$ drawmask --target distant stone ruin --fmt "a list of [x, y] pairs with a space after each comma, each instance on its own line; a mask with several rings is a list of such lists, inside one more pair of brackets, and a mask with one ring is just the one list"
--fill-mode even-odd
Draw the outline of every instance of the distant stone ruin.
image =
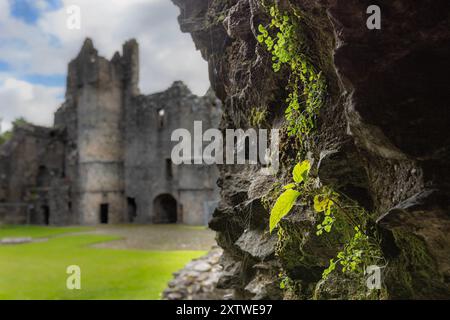
[[216, 184], [217, 170], [214, 166], [198, 165], [185, 165], [175, 166], [171, 161], [171, 151], [174, 143], [170, 141], [172, 131], [178, 128], [193, 130], [194, 121], [203, 121], [203, 127], [218, 128], [221, 112], [221, 103], [210, 90], [204, 97], [194, 96], [182, 82], [176, 82], [166, 91], [150, 95], [141, 95], [138, 88], [139, 76], [139, 58], [138, 43], [134, 40], [126, 42], [123, 47], [123, 54], [116, 53], [111, 61], [99, 56], [91, 40], [87, 38], [77, 58], [69, 64], [67, 83], [66, 100], [55, 114], [54, 127], [48, 128], [27, 124], [16, 126], [11, 139], [0, 147], [0, 222], [19, 224], [40, 224], [61, 225], [80, 224], [93, 225], [101, 223], [184, 223], [194, 225], [205, 225], [219, 197]]

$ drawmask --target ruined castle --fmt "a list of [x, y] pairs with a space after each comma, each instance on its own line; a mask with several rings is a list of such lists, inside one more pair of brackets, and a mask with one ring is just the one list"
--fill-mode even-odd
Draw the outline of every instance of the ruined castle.
[[216, 183], [217, 174], [215, 166], [197, 165], [174, 165], [171, 160], [171, 151], [174, 144], [171, 140], [171, 133], [178, 128], [193, 130], [194, 121], [202, 120], [204, 128], [218, 127], [221, 114], [221, 103], [210, 90], [204, 97], [196, 97], [182, 82], [176, 82], [166, 91], [149, 95], [141, 95], [138, 88], [139, 76], [139, 57], [138, 44], [134, 39], [125, 43], [122, 54], [116, 53], [110, 61], [98, 55], [91, 40], [87, 39], [77, 57], [69, 65], [65, 101], [55, 114], [54, 127], [46, 128], [28, 124], [19, 125], [14, 128], [13, 137], [0, 147], [0, 222], [61, 225], [78, 224], [92, 225], [102, 223], [184, 223], [194, 225], [206, 224], [218, 198]]

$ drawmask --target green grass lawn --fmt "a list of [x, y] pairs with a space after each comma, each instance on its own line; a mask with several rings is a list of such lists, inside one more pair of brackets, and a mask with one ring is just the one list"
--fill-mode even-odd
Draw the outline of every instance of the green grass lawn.
[[[70, 233], [90, 230], [85, 228], [6, 227], [0, 227], [0, 238], [29, 236], [36, 237], [50, 237], [48, 241], [8, 246], [0, 246], [0, 299], [159, 299], [160, 295], [175, 271], [182, 268], [187, 262], [204, 254], [204, 251], [156, 251], [101, 249], [89, 247], [93, 244], [118, 239], [110, 235], [78, 234], [67, 234]], [[78, 265], [81, 269], [81, 290], [67, 290], [66, 285], [66, 268], [71, 265]]]

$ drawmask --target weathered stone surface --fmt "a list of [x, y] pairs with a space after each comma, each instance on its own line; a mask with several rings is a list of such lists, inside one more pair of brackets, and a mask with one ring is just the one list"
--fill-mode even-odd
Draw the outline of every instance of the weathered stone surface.
[[424, 190], [394, 207], [378, 219], [378, 224], [384, 228], [395, 231], [401, 231], [416, 235], [425, 242], [427, 248], [434, 259], [437, 265], [439, 272], [444, 279], [450, 279], [450, 256], [449, 252], [450, 244], [450, 238], [448, 234], [450, 230], [450, 198], [436, 190]]
[[268, 232], [259, 230], [246, 230], [236, 242], [235, 244], [243, 251], [249, 254], [254, 258], [262, 261], [274, 254], [275, 250], [275, 246], [278, 238], [277, 238], [276, 234], [269, 234]]
[[[450, 298], [447, 270], [449, 251], [448, 207], [439, 205], [433, 197], [423, 206], [412, 205], [407, 199], [433, 188], [446, 199], [450, 198], [450, 151], [448, 105], [450, 95], [447, 72], [450, 62], [450, 3], [444, 0], [415, 2], [400, 0], [381, 2], [382, 30], [369, 30], [366, 26], [366, 10], [372, 1], [340, 0], [282, 0], [276, 2], [285, 10], [298, 10], [308, 22], [301, 31], [309, 41], [309, 52], [318, 69], [322, 70], [328, 85], [328, 98], [319, 118], [319, 127], [308, 150], [309, 159], [317, 166], [319, 176], [324, 183], [331, 184], [372, 212], [375, 219], [388, 212], [378, 223], [383, 230], [383, 245], [388, 264], [385, 270], [387, 291], [383, 298]], [[182, 31], [190, 33], [197, 47], [209, 64], [212, 86], [225, 105], [221, 128], [247, 128], [251, 126], [249, 111], [255, 107], [268, 111], [267, 128], [279, 128], [283, 123], [283, 110], [288, 74], [284, 71], [273, 73], [269, 54], [256, 41], [258, 24], [268, 24], [269, 17], [259, 0], [212, 1], [194, 0], [172, 0], [182, 10], [179, 19]], [[254, 166], [225, 166], [220, 168], [221, 201], [210, 225], [216, 232], [219, 245], [224, 248], [224, 273], [218, 285], [235, 289], [235, 298], [260, 298], [257, 288], [264, 281], [253, 268], [258, 262], [246, 249], [260, 240], [246, 238], [245, 232], [267, 229], [268, 213], [256, 205], [271, 187], [272, 181], [259, 181], [256, 188], [250, 188], [258, 178]], [[289, 276], [302, 286], [292, 298], [310, 298], [328, 261], [337, 252], [313, 236], [316, 221], [305, 209], [296, 208], [283, 223], [285, 241], [273, 261], [279, 261]], [[299, 148], [286, 137], [282, 137], [282, 171], [276, 180], [286, 182]], [[362, 298], [358, 293], [343, 282], [330, 281], [321, 288], [324, 298]], [[272, 269], [274, 276], [277, 270], [274, 262]]]
[[251, 294], [251, 299], [256, 300], [277, 300], [282, 298], [279, 281], [277, 281], [278, 275], [276, 272], [279, 267], [273, 260], [269, 263], [262, 263], [254, 265], [255, 275], [251, 281], [245, 286], [244, 290]]
[[[220, 108], [221, 104], [211, 91], [203, 97], [196, 97], [183, 82], [175, 82], [169, 89], [163, 92], [145, 96], [141, 95], [134, 97], [125, 117], [126, 131], [125, 162], [125, 185], [127, 198], [134, 199], [136, 206], [136, 216], [134, 220], [138, 222], [168, 222], [166, 218], [158, 213], [161, 206], [156, 199], [162, 199], [161, 196], [170, 195], [178, 202], [178, 221], [193, 225], [203, 225], [207, 224], [209, 209], [214, 207], [218, 197], [218, 189], [216, 183], [218, 174], [216, 166], [182, 164], [178, 165], [172, 164], [171, 152], [177, 142], [171, 142], [171, 134], [178, 129], [185, 129], [189, 131], [193, 140], [194, 121], [201, 121], [203, 132], [211, 128], [217, 128], [220, 120], [221, 112]], [[164, 112], [163, 118], [159, 116], [158, 112]], [[192, 153], [192, 159], [199, 156]], [[168, 167], [172, 171], [169, 176]]]
[[163, 298], [167, 300], [205, 300], [224, 299], [224, 296], [229, 295], [231, 291], [217, 288], [217, 283], [223, 268], [219, 264], [219, 259], [222, 254], [222, 250], [215, 246], [208, 254], [187, 264], [183, 269], [174, 274], [174, 279], [168, 283], [168, 287], [163, 293]]
[[207, 271], [211, 270], [211, 265], [207, 262], [200, 262], [196, 264], [195, 264], [194, 268], [193, 266], [194, 271], [201, 272], [209, 272]]
[[[32, 223], [41, 224], [47, 222], [58, 224], [61, 220], [66, 223], [70, 223], [63, 214], [63, 207], [58, 207], [57, 198], [50, 198], [48, 193], [52, 191], [51, 181], [61, 176], [64, 170], [61, 165], [64, 160], [64, 133], [60, 130], [35, 126], [28, 123], [24, 123], [15, 126], [13, 130], [13, 137], [0, 147], [0, 221], [9, 224], [17, 224]], [[60, 213], [50, 217], [46, 213], [53, 208]]]

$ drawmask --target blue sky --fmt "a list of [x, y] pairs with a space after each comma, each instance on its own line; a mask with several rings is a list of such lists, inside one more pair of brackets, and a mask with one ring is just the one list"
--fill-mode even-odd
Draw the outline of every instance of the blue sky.
[[10, 69], [11, 69], [9, 65], [6, 61], [1, 61], [0, 59], [0, 72], [3, 72], [10, 71]]
[[[34, 0], [7, 0], [9, 3], [9, 13], [12, 18], [22, 21], [26, 24], [33, 26], [35, 26], [41, 17], [46, 13], [60, 9], [64, 6], [62, 0], [42, 0], [38, 1]], [[24, 81], [34, 84], [53, 87], [65, 87], [66, 77], [65, 73], [57, 74], [28, 74], [21, 72], [17, 72], [15, 76]], [[2, 42], [2, 46], [15, 46], [20, 50], [31, 50], [33, 49], [28, 47], [26, 42], [19, 39], [6, 39]], [[14, 75], [14, 68], [6, 61], [0, 60], [0, 72], [9, 72]], [[59, 46], [59, 40], [56, 36], [49, 34], [49, 46]]]
[[21, 77], [21, 80], [23, 80], [32, 84], [38, 84], [51, 87], [61, 87], [65, 86], [66, 79], [66, 75], [64, 74], [47, 75], [41, 74], [28, 74]]
[[[142, 93], [147, 94], [168, 88], [174, 80], [182, 80], [198, 95], [204, 94], [209, 86], [207, 65], [195, 48], [190, 36], [180, 33], [177, 18], [179, 11], [169, 0], [6, 0], [0, 0], [0, 116], [3, 130], [8, 129], [15, 118], [23, 116], [28, 120], [40, 125], [52, 125], [54, 112], [63, 101], [65, 88], [67, 64], [77, 55], [85, 38], [90, 37], [101, 55], [111, 59], [115, 51], [121, 51], [122, 44], [128, 39], [136, 38], [140, 44], [141, 78], [140, 85]], [[81, 30], [71, 30], [67, 29], [67, 8], [72, 5], [77, 5], [81, 10]]]
[[[14, 17], [23, 21], [28, 24], [35, 24], [41, 16], [43, 12], [55, 10], [60, 9], [63, 5], [62, 1], [58, 0], [46, 0], [41, 2], [34, 0], [10, 0], [10, 14]], [[40, 2], [42, 6], [42, 2], [45, 7], [40, 7]]]

